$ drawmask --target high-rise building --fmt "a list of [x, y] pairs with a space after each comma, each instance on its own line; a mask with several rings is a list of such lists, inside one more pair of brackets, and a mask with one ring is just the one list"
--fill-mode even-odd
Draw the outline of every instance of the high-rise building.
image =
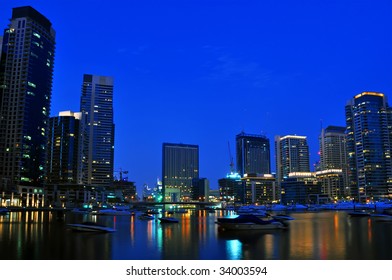
[[278, 185], [286, 178], [288, 178], [289, 173], [298, 172], [310, 172], [309, 163], [309, 149], [306, 136], [288, 135], [283, 137], [279, 136], [276, 136], [275, 139], [276, 172]]
[[271, 174], [270, 161], [270, 142], [268, 138], [264, 136], [260, 135], [246, 134], [243, 132], [236, 136], [236, 146], [237, 166], [239, 174], [243, 176], [250, 173], [255, 174]]
[[4, 190], [16, 189], [19, 185], [38, 186], [43, 185], [45, 166], [48, 123], [50, 112], [55, 46], [55, 32], [50, 21], [40, 13], [30, 6], [13, 8], [9, 27], [5, 29], [2, 42], [0, 68], [0, 188]]
[[49, 121], [47, 165], [46, 183], [51, 185], [56, 184], [82, 184], [82, 168], [83, 128], [82, 113], [76, 113], [69, 111], [64, 111], [59, 113], [59, 116], [51, 117]]
[[331, 199], [341, 199], [349, 195], [348, 170], [346, 144], [346, 127], [336, 126], [328, 126], [327, 128], [323, 128], [319, 137], [320, 153], [320, 164], [317, 176], [322, 182], [322, 189], [323, 193], [328, 194]]
[[83, 80], [80, 110], [86, 119], [85, 138], [84, 144], [83, 173], [83, 183], [89, 185], [106, 187], [111, 186], [113, 182], [114, 152], [114, 134], [115, 126], [113, 120], [113, 78], [108, 76], [101, 76], [85, 74]]
[[346, 107], [347, 145], [350, 186], [350, 196], [361, 201], [370, 200], [378, 200], [392, 197], [392, 161], [391, 157], [392, 141], [392, 111], [388, 104], [386, 96], [382, 93], [374, 92], [364, 92], [357, 95], [347, 103]]
[[199, 178], [199, 145], [163, 143], [162, 158], [162, 164], [163, 192], [165, 201], [171, 201], [176, 202], [189, 200], [191, 197], [192, 183], [192, 179]]

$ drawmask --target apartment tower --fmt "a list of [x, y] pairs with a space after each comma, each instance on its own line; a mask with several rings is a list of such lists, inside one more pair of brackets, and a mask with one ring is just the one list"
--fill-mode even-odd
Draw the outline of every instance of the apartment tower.
[[240, 175], [243, 176], [246, 174], [271, 174], [270, 161], [270, 142], [268, 138], [262, 135], [246, 134], [243, 132], [236, 136], [236, 145], [237, 167]]
[[346, 113], [347, 143], [348, 161], [349, 167], [348, 171], [350, 183], [350, 196], [361, 201], [389, 199], [392, 198], [392, 161], [391, 157], [392, 141], [392, 111], [388, 104], [386, 96], [382, 93], [376, 92], [364, 92], [357, 95], [347, 103], [345, 109]]
[[86, 119], [85, 124], [83, 168], [83, 183], [94, 186], [100, 186], [107, 187], [113, 185], [114, 149], [114, 136], [115, 126], [113, 120], [113, 78], [108, 76], [101, 76], [85, 74], [83, 80], [80, 110]]
[[0, 65], [0, 190], [11, 191], [22, 185], [33, 186], [42, 186], [44, 179], [48, 126], [50, 113], [55, 47], [55, 32], [50, 21], [44, 16], [30, 6], [13, 8], [9, 27], [5, 29], [2, 41]]
[[199, 145], [167, 143], [163, 143], [162, 150], [162, 164], [163, 192], [165, 201], [179, 202], [180, 201], [187, 201], [191, 199], [192, 183], [192, 179], [199, 178]]

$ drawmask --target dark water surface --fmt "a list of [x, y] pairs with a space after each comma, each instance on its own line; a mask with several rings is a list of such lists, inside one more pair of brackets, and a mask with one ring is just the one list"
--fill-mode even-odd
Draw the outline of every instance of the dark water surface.
[[[376, 222], [367, 217], [349, 217], [345, 211], [290, 213], [296, 219], [290, 222], [289, 230], [233, 232], [220, 232], [215, 223], [217, 217], [228, 215], [228, 212], [218, 211], [211, 213], [204, 211], [198, 211], [174, 215], [181, 220], [179, 224], [162, 224], [157, 220], [147, 221], [127, 216], [98, 216], [66, 213], [64, 221], [57, 221], [55, 213], [37, 211], [33, 212], [12, 212], [6, 215], [0, 215], [0, 259], [17, 260], [141, 260], [149, 259], [154, 260], [238, 260], [242, 259], [259, 260], [265, 259], [290, 260], [392, 260], [392, 223]], [[117, 229], [115, 233], [84, 233], [71, 231], [66, 227], [67, 223], [81, 222], [84, 221], [95, 221]]]

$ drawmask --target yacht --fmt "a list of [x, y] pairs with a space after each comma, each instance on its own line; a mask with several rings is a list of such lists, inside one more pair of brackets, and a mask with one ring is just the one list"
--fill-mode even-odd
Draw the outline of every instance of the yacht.
[[280, 221], [271, 217], [260, 217], [260, 216], [245, 214], [247, 215], [240, 215], [234, 218], [229, 217], [219, 218], [217, 219], [217, 223], [221, 229], [226, 230], [262, 230], [281, 229], [288, 228]]
[[162, 218], [157, 218], [159, 219], [161, 223], [179, 223], [179, 220], [177, 218], [171, 217], [160, 217]]

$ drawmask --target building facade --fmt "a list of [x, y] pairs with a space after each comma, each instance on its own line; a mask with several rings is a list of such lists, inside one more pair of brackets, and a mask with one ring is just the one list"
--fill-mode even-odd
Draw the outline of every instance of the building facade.
[[44, 16], [30, 6], [14, 8], [9, 26], [5, 31], [2, 42], [0, 68], [0, 188], [5, 191], [16, 190], [18, 185], [35, 186], [42, 186], [44, 180], [47, 134], [51, 100], [55, 46], [55, 32], [50, 21]]
[[328, 184], [323, 187], [333, 199], [341, 199], [349, 196], [349, 186], [346, 141], [346, 127], [336, 126], [328, 126], [327, 128], [323, 128], [319, 137], [320, 155], [320, 163], [318, 175], [323, 182]]
[[210, 190], [209, 180], [206, 178], [194, 178], [192, 181], [192, 188], [191, 197], [192, 201], [201, 201], [208, 202], [209, 200], [209, 188]]
[[106, 187], [111, 186], [113, 182], [114, 152], [114, 136], [115, 126], [113, 120], [113, 78], [108, 76], [101, 76], [85, 74], [83, 80], [80, 110], [86, 119], [85, 138], [83, 164], [83, 183], [89, 185]]
[[392, 141], [392, 111], [388, 104], [386, 96], [382, 93], [374, 92], [364, 92], [357, 95], [347, 103], [345, 108], [346, 114], [347, 142], [348, 161], [349, 167], [348, 171], [350, 187], [350, 196], [355, 199], [362, 201], [371, 200], [379, 200], [392, 198], [392, 161], [391, 157]]
[[241, 179], [244, 183], [245, 193], [245, 204], [257, 204], [261, 205], [270, 204], [277, 201], [279, 198], [276, 187], [276, 181], [275, 177], [271, 174], [247, 174]]
[[83, 135], [84, 127], [82, 119], [82, 113], [76, 113], [69, 111], [64, 111], [59, 113], [59, 116], [51, 117], [49, 121], [47, 156], [47, 165], [46, 184], [82, 184], [82, 168], [83, 146]]
[[282, 192], [282, 203], [290, 205], [301, 204], [313, 204], [317, 203], [318, 198], [321, 193], [321, 183], [317, 180], [315, 172], [293, 172], [286, 177], [281, 184]]
[[283, 137], [279, 136], [275, 136], [275, 148], [277, 180], [278, 184], [288, 177], [289, 174], [293, 172], [310, 172], [309, 161], [309, 149], [306, 136], [288, 135]]
[[183, 201], [187, 201], [191, 199], [192, 179], [199, 178], [199, 145], [167, 143], [163, 143], [162, 150], [162, 187], [164, 199], [166, 202], [171, 201], [176, 202]]
[[236, 173], [229, 173], [231, 174], [227, 174], [226, 178], [222, 178], [218, 180], [220, 199], [227, 204], [245, 203], [245, 192], [244, 181], [241, 180], [241, 178], [240, 174]]
[[246, 134], [243, 132], [236, 136], [236, 146], [237, 166], [239, 174], [242, 176], [249, 173], [256, 174], [271, 174], [270, 161], [270, 142], [268, 138], [264, 136], [260, 135]]

